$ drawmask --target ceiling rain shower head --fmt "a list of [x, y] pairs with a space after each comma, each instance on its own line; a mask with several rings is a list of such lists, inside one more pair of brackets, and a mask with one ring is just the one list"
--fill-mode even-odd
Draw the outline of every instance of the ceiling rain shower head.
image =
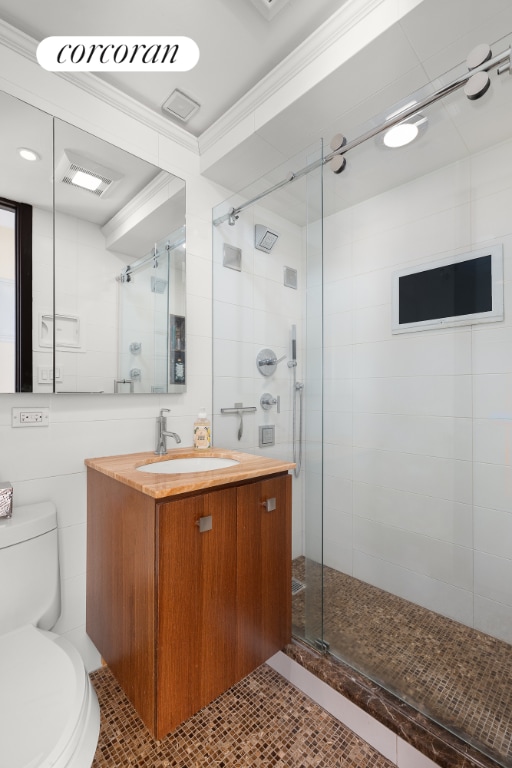
[[270, 253], [278, 239], [279, 235], [274, 231], [263, 225], [256, 224], [255, 227], [255, 248], [264, 252]]

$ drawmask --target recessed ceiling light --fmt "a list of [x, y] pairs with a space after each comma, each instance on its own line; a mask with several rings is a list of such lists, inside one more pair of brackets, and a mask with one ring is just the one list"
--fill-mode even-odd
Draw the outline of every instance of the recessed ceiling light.
[[19, 155], [24, 159], [28, 161], [33, 162], [37, 161], [41, 159], [39, 154], [30, 148], [20, 147], [18, 150]]
[[62, 151], [55, 170], [55, 180], [88, 191], [98, 197], [102, 198], [110, 192], [122, 178], [121, 174], [89, 158], [81, 156], [70, 150], [66, 149]]
[[79, 170], [75, 172], [71, 179], [71, 183], [77, 186], [79, 186], [91, 191], [94, 191], [98, 189], [102, 182], [102, 179], [98, 177], [88, 173]]
[[427, 118], [422, 115], [418, 114], [411, 118], [390, 128], [384, 132], [382, 139], [383, 144], [389, 148], [398, 148], [407, 145], [413, 141], [422, 133], [426, 130], [427, 124]]
[[407, 123], [403, 123], [392, 127], [384, 134], [383, 140], [384, 144], [388, 147], [394, 148], [403, 146], [413, 141], [418, 136], [418, 129], [415, 124]]

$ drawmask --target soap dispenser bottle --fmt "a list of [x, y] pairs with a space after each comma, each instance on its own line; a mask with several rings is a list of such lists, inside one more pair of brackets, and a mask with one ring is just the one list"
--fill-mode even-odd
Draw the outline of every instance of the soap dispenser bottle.
[[194, 448], [201, 449], [208, 449], [211, 445], [211, 424], [207, 416], [205, 408], [201, 408], [199, 411], [198, 416], [194, 424]]

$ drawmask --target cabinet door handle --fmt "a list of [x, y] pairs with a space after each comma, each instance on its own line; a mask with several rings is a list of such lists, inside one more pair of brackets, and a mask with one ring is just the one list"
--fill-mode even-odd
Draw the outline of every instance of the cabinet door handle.
[[276, 509], [276, 498], [274, 497], [266, 500], [262, 502], [262, 504], [268, 512], [273, 511]]
[[198, 519], [195, 524], [199, 527], [200, 534], [201, 533], [208, 531], [212, 529], [212, 515], [208, 516], [205, 516]]

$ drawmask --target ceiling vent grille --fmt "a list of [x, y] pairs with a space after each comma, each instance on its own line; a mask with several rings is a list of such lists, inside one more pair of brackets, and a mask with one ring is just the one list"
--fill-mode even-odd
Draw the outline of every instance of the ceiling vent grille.
[[187, 122], [197, 111], [200, 107], [200, 105], [183, 92], [176, 88], [162, 106], [163, 111], [168, 113], [171, 117], [179, 119], [182, 122]]
[[[62, 182], [73, 186], [82, 188], [100, 197], [108, 190], [113, 181], [113, 180], [102, 176], [98, 176], [87, 169], [73, 163], [69, 167], [69, 175], [65, 175], [61, 180]], [[100, 181], [99, 185], [92, 189], [82, 184], [79, 184], [74, 181], [75, 175], [78, 173], [84, 174], [86, 177], [90, 177], [92, 181], [99, 179]]]
[[117, 181], [121, 178], [120, 174], [107, 167], [78, 155], [68, 150], [64, 150], [56, 170], [56, 179], [62, 183], [84, 190], [93, 194], [97, 197], [104, 197], [113, 187]]
[[253, 4], [267, 20], [271, 20], [282, 8], [290, 2], [290, 0], [250, 0]]

